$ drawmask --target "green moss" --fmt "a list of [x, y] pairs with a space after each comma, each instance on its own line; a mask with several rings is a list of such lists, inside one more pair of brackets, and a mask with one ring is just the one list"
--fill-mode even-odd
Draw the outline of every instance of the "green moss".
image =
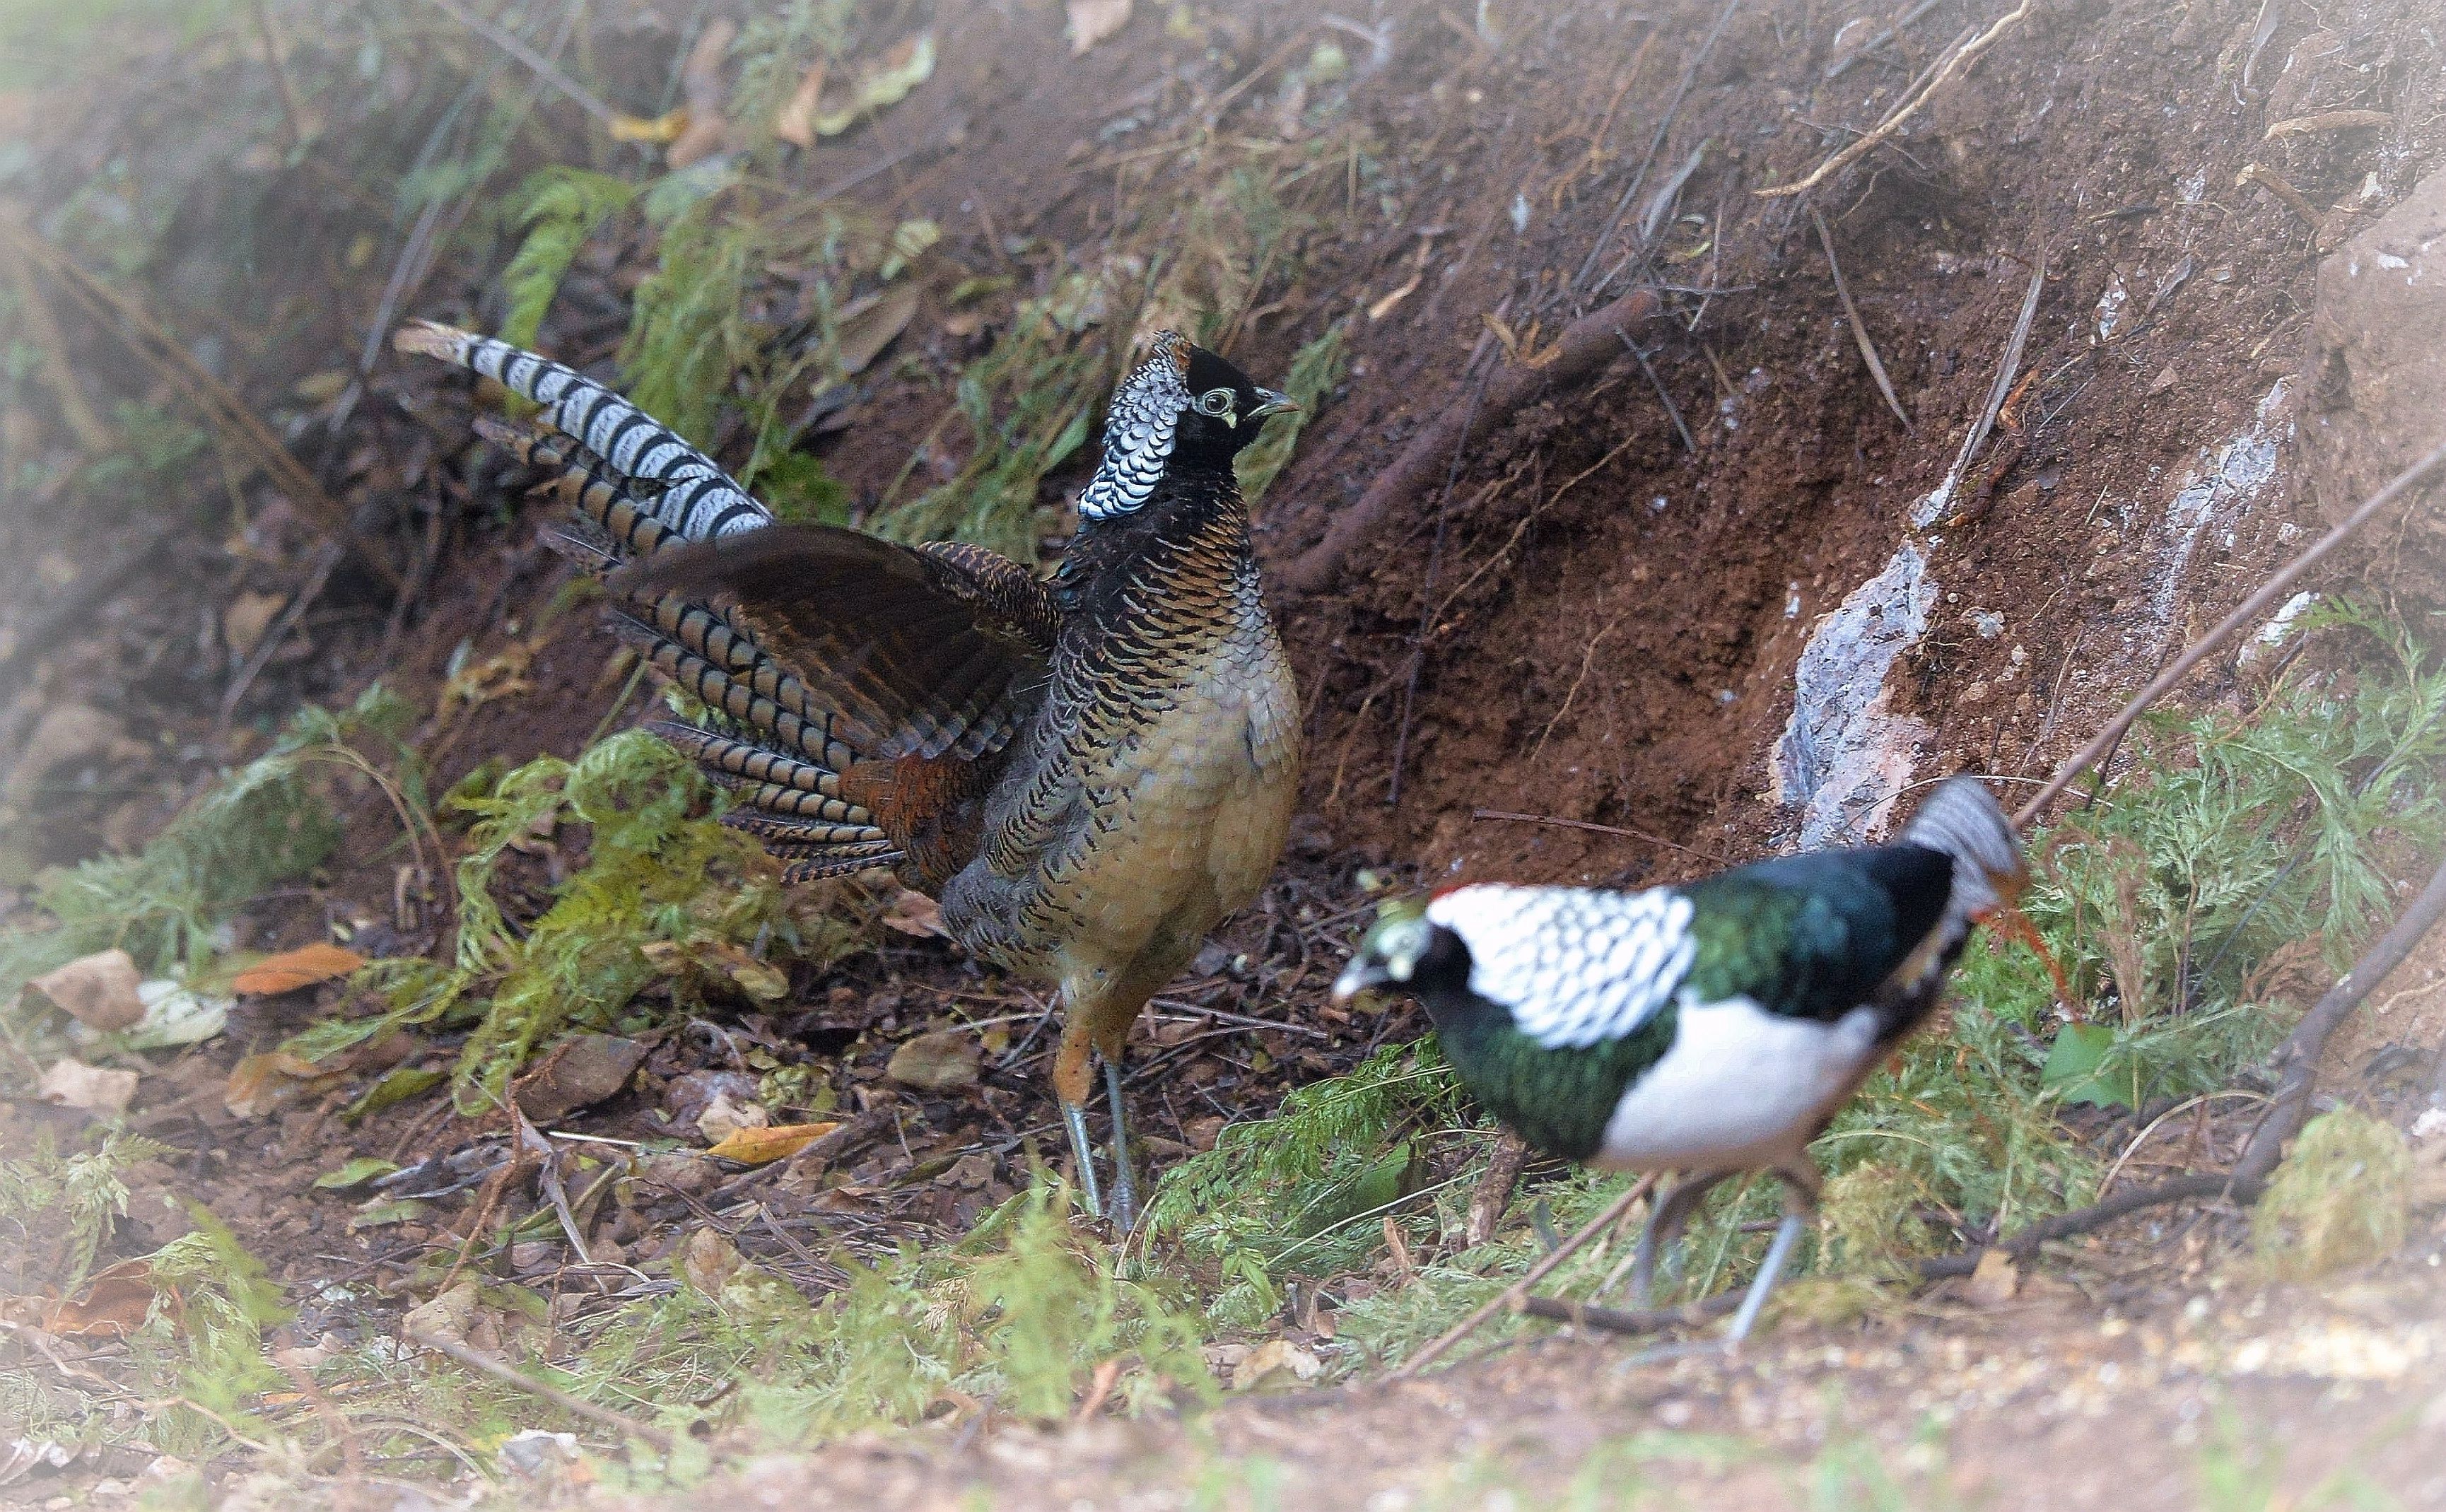
[[2346, 1106], [2310, 1120], [2252, 1213], [2252, 1238], [2259, 1261], [2269, 1273], [2288, 1279], [2307, 1279], [2389, 1256], [2403, 1244], [2409, 1223], [2412, 1159], [2402, 1135], [2391, 1126]]

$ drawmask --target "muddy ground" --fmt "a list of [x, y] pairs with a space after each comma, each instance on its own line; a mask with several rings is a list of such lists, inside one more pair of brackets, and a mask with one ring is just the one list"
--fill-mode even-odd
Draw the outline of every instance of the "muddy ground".
[[[2301, 447], [2319, 270], [2446, 162], [2446, 70], [2436, 17], [2418, 3], [1931, 5], [1389, 6], [1342, 20], [1292, 6], [1146, 6], [1116, 35], [1075, 56], [1054, 8], [941, 3], [933, 76], [885, 116], [790, 159], [790, 182], [943, 228], [915, 317], [823, 442], [825, 466], [865, 506], [911, 466], [950, 470], [934, 439], [949, 376], [990, 340], [952, 296], [964, 278], [1034, 279], [1095, 254], [1157, 174], [1228, 172], [1332, 128], [1358, 140], [1287, 282], [1256, 277], [1231, 354], [1263, 382], [1339, 320], [1350, 363], [1257, 514], [1276, 602], [1309, 714], [1304, 813], [1282, 875], [1141, 1043], [1179, 1055], [1151, 1124], [1158, 1164], [1424, 1022], [1327, 1010], [1321, 990], [1366, 897], [1354, 876], [1665, 882], [1781, 845], [1872, 833], [1911, 784], [1956, 769], [2041, 780], [2138, 685], [2326, 523]], [[2294, 1505], [2344, 1498], [2446, 1506], [2446, 1290], [2435, 1221], [2391, 1262], [2320, 1290], [2264, 1287], [2235, 1267], [2230, 1213], [2124, 1224], [1984, 1307], [1943, 1288], [1881, 1322], [1785, 1326], [1741, 1363], [1635, 1360], [1631, 1345], [1573, 1337], [1475, 1361], [1439, 1377], [1048, 1433], [978, 1419], [729, 1471], [697, 1501], [796, 1505], [814, 1484], [882, 1504], [1489, 1506], [1651, 1490], [1710, 1504]], [[0, 530], [10, 821], [50, 861], [135, 843], [302, 700], [344, 701], [374, 677], [426, 709], [459, 673], [501, 659], [480, 702], [417, 730], [439, 790], [489, 759], [571, 755], [651, 706], [540, 535], [550, 517], [465, 439], [466, 388], [385, 355], [342, 423], [309, 381], [352, 361], [379, 309], [396, 227], [336, 186], [348, 164], [274, 157], [261, 261], [146, 271], [167, 317], [227, 347], [236, 386], [292, 419], [299, 449], [410, 585], [402, 598], [354, 556], [324, 564], [311, 520], [258, 489], [225, 534], [103, 514], [66, 540], [34, 494]], [[892, 943], [792, 980], [788, 1007], [656, 1043], [649, 1085], [569, 1123], [612, 1139], [666, 1133], [673, 1083], [759, 1045], [816, 1064], [848, 1108], [882, 1111], [829, 1218], [768, 1210], [874, 1249], [953, 1233], [1058, 1150], [1022, 1036], [1041, 1000], [980, 977], [934, 940]], [[346, 1003], [337, 985], [243, 1008], [228, 1035], [147, 1076], [132, 1122], [177, 1152], [138, 1169], [126, 1252], [183, 1230], [179, 1200], [198, 1199], [299, 1295], [340, 1279], [374, 1297], [295, 1328], [389, 1328], [415, 1259], [452, 1237], [417, 1224], [351, 1233], [352, 1202], [309, 1185], [351, 1153], [394, 1158], [475, 1137], [438, 1102], [339, 1124], [336, 1093], [247, 1119], [223, 1100], [231, 1063]], [[36, 202], [200, 119], [199, 76], [268, 103], [260, 66], [240, 44], [187, 59], [137, 47], [131, 91], [68, 109], [37, 87], [11, 92], [0, 126], [31, 152], [16, 191]], [[1642, 283], [1663, 298], [1597, 377], [1470, 426], [1448, 464], [1336, 562], [1307, 554], [1424, 425], [1543, 350], [1571, 320]], [[442, 943], [364, 793], [339, 862], [243, 916], [235, 943], [271, 950], [323, 937], [334, 920], [408, 955]], [[916, 1096], [883, 1078], [896, 1045], [957, 1014], [1012, 1016], [1013, 1057], [962, 1092]], [[2406, 624], [2434, 619], [2435, 532], [2397, 521], [2306, 585], [2391, 595]], [[543, 332], [565, 360], [602, 364], [618, 342], [634, 248], [598, 247]], [[2376, 1048], [2446, 1041], [2446, 996], [2434, 948], [2334, 1062], [2346, 1082]], [[498, 262], [457, 243], [389, 312], [484, 321]], [[1995, 41], [1876, 148], [1805, 196], [1770, 197], [1876, 127], [1960, 43], [1996, 27]], [[141, 1467], [123, 1456], [0, 1489], [0, 1505], [115, 1504]], [[257, 670], [229, 644], [228, 607], [323, 573]], [[622, 9], [601, 68], [647, 99], [672, 28]], [[691, 1193], [610, 1243], [651, 1265], [715, 1196]], [[47, 709], [100, 709], [114, 737], [62, 755], [38, 749]], [[2223, 655], [2181, 697], [2244, 707], [2268, 675]], [[1350, 72], [1294, 101], [1286, 66], [1330, 36]], [[0, 1106], [0, 1145], [81, 1121], [22, 1097]], [[806, 1285], [830, 1279], [778, 1231], [740, 1245]], [[2002, 388], [1992, 438], [1957, 472], [1957, 455]], [[539, 855], [518, 876], [538, 899], [568, 857]], [[621, 1503], [629, 1493], [560, 1479], [550, 1496]], [[1214, 145], [1187, 164], [1153, 150], [1200, 130]], [[1051, 505], [1084, 476], [1077, 458], [1045, 480]], [[94, 342], [97, 391], [128, 363]], [[1998, 383], [2033, 287], [2025, 343]]]

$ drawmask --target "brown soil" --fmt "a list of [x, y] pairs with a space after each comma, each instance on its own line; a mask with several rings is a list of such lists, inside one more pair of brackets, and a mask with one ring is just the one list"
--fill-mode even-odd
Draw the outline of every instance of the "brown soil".
[[[1818, 6], [1734, 8], [1678, 4], [1497, 8], [1491, 47], [1457, 9], [1395, 4], [1393, 60], [1346, 86], [1380, 169], [1365, 190], [1392, 208], [1312, 247], [1297, 283], [1263, 289], [1233, 356], [1263, 380], [1335, 320], [1351, 317], [1352, 365], [1261, 512], [1260, 554], [1279, 565], [1314, 541], [1425, 421], [1597, 301], [1661, 181], [1698, 156], [1635, 274], [1673, 289], [1632, 361], [1472, 431], [1449, 476], [1363, 542], [1329, 589], [1278, 604], [1310, 712], [1307, 817], [1267, 905], [1222, 937], [1260, 969], [1183, 988], [1199, 1004], [1309, 1025], [1185, 1055], [1157, 1133], [1159, 1161], [1419, 1023], [1327, 1014], [1320, 989], [1361, 895], [1352, 869], [1621, 883], [1671, 880], [1791, 839], [1770, 765], [1814, 627], [1893, 554], [1987, 401], [2033, 265], [2047, 276], [2005, 419], [1942, 520], [1916, 534], [1937, 588], [1926, 631], [1888, 675], [1891, 716], [1924, 724], [1914, 768], [2041, 778], [2171, 654], [2250, 590], [2321, 520], [2281, 444], [2274, 480], [2218, 500], [2191, 545], [2176, 499], [2298, 364], [2321, 252], [2341, 244], [2446, 159], [2434, 18], [2406, 0], [2349, 0], [2319, 11], [2227, 0], [2039, 7], [1888, 146], [1806, 200], [1766, 198], [1882, 118], [1981, 10], [1941, 2], [1838, 72], [1831, 66], [1877, 28]], [[2233, 1224], [2168, 1220], [2071, 1259], [2082, 1287], [2155, 1272], [2110, 1314], [2069, 1282], [2033, 1277], [2016, 1303], [1984, 1311], [1942, 1294], [1880, 1323], [1784, 1328], [1744, 1363], [1628, 1363], [1628, 1345], [1559, 1341], [1395, 1390], [1372, 1387], [1050, 1436], [1000, 1427], [750, 1465], [697, 1500], [786, 1505], [813, 1483], [882, 1503], [1189, 1505], [1211, 1470], [1223, 1505], [1489, 1505], [1639, 1476], [1716, 1505], [1779, 1505], [1853, 1443], [1918, 1500], [2079, 1506], [2207, 1502], [2219, 1455], [2279, 1444], [2286, 1498], [2343, 1466], [2409, 1504], [2446, 1505], [2446, 1342], [2435, 1226], [2386, 1267], [2329, 1292], [2263, 1291], [2219, 1268]], [[465, 467], [456, 390], [432, 372], [384, 366], [337, 470], [361, 518], [447, 514], [421, 597], [395, 620], [371, 576], [344, 566], [297, 656], [274, 658], [222, 741], [212, 719], [226, 666], [182, 641], [245, 586], [294, 585], [311, 535], [276, 507], [254, 521], [252, 560], [177, 535], [22, 665], [0, 736], [13, 751], [49, 702], [96, 701], [160, 755], [93, 756], [48, 778], [75, 795], [35, 823], [57, 856], [141, 835], [295, 701], [342, 699], [375, 675], [428, 708], [455, 665], [507, 655], [501, 695], [421, 732], [444, 785], [491, 756], [565, 756], [646, 709], [588, 607], [554, 608], [571, 569], [536, 543], [546, 521]], [[1129, 159], [1247, 77], [1232, 128], [1261, 140], [1280, 63], [1319, 32], [1310, 10], [1254, 5], [1205, 16], [1202, 45], [1175, 36], [1153, 6], [1111, 42], [1073, 59], [1048, 9], [946, 3], [934, 78], [876, 124], [803, 157], [794, 173], [822, 186], [965, 125], [952, 151], [918, 152], [853, 192], [877, 213], [940, 221], [948, 256], [891, 374], [865, 388], [826, 464], [862, 500], [879, 498], [941, 412], [943, 377], [983, 345], [937, 330], [950, 282], [1101, 243], [1148, 172]], [[469, 1131], [415, 1104], [344, 1129], [329, 1100], [250, 1122], [221, 1106], [227, 1067], [332, 1006], [329, 989], [248, 1009], [223, 1039], [146, 1079], [135, 1122], [183, 1153], [138, 1172], [131, 1252], [180, 1230], [172, 1197], [200, 1199], [289, 1284], [371, 1277], [395, 1288], [430, 1232], [348, 1233], [348, 1202], [308, 1185], [348, 1154], [447, 1147]], [[901, 1100], [895, 1131], [864, 1153], [861, 1242], [952, 1230], [1025, 1170], [1022, 1134], [1048, 1122], [1038, 1081], [1015, 1072], [965, 1097]], [[950, 1013], [1027, 1010], [930, 941], [879, 950], [797, 987], [796, 1010], [732, 1027], [818, 1063], [855, 1104], [896, 1042]], [[242, 944], [292, 945], [356, 918], [405, 951], [434, 946], [435, 921], [401, 911], [371, 793], [344, 866], [247, 917]], [[2334, 1060], [2347, 1076], [2386, 1044], [2432, 1050], [2446, 1027], [2435, 946]], [[361, 342], [367, 308], [333, 332], [288, 326], [246, 347], [268, 392]], [[1910, 419], [1890, 414], [1857, 351], [1806, 203], [1823, 212], [1849, 289]], [[40, 523], [6, 526], [8, 598], [47, 603]], [[606, 351], [622, 316], [576, 299], [546, 332], [565, 354]], [[78, 547], [73, 595], [148, 542], [131, 519]], [[65, 143], [15, 101], [0, 120], [65, 159], [146, 127], [126, 121]], [[2387, 111], [2386, 125], [2265, 139], [2270, 122], [2352, 107]], [[969, 1185], [890, 1183], [938, 1157], [986, 1148], [992, 1167]], [[1648, 1428], [1729, 1436], [1721, 1455], [1693, 1437], [1601, 1463], [1590, 1448]], [[612, 1101], [574, 1126], [612, 1135], [658, 1133], [644, 1097]], [[473, 308], [472, 270], [443, 269], [410, 312]], [[2255, 685], [2224, 656], [2184, 696], [2240, 702]], [[2319, 227], [2235, 177], [2255, 162], [2306, 195]], [[675, 1036], [649, 1068], [665, 1080], [707, 1063], [708, 1047]], [[0, 1147], [67, 1118], [0, 1104]], [[358, 222], [326, 207], [298, 240], [339, 247]], [[647, 1260], [689, 1214], [678, 1204], [631, 1248]], [[309, 1311], [296, 1328], [388, 1327]]]

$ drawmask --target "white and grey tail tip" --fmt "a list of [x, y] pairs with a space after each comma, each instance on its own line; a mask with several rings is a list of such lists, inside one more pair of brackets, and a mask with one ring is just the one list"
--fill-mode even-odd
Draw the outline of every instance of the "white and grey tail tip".
[[2017, 898], [2029, 878], [2018, 835], [1990, 789], [1977, 777], [1962, 774], [1947, 780], [1927, 799], [1905, 829], [1901, 840], [1945, 852], [1956, 862], [1955, 901], [1962, 913], [1973, 919]]

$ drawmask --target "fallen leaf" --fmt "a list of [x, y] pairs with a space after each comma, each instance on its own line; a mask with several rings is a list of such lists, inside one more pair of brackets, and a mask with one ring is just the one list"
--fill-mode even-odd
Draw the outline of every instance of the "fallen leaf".
[[348, 1220], [348, 1228], [353, 1232], [397, 1224], [421, 1219], [430, 1210], [429, 1204], [422, 1200], [405, 1198], [378, 1198], [368, 1203]]
[[579, 1464], [582, 1456], [575, 1434], [529, 1428], [501, 1442], [496, 1448], [496, 1462], [505, 1472], [521, 1477], [535, 1477]]
[[706, 936], [697, 936], [684, 942], [650, 942], [639, 947], [642, 955], [660, 973], [691, 981], [698, 986], [738, 991], [760, 1004], [779, 1003], [790, 995], [787, 973], [759, 959], [740, 945]]
[[329, 1090], [345, 1078], [344, 1073], [328, 1072], [290, 1052], [274, 1051], [244, 1056], [231, 1069], [223, 1100], [229, 1112], [240, 1118], [261, 1117], [302, 1096]]
[[581, 1034], [569, 1036], [553, 1049], [535, 1073], [520, 1081], [513, 1092], [517, 1104], [529, 1119], [540, 1125], [556, 1122], [571, 1112], [620, 1092], [645, 1056], [648, 1047], [637, 1040], [604, 1034]]
[[329, 403], [346, 390], [353, 376], [352, 370], [346, 368], [328, 368], [306, 375], [293, 384], [292, 391], [296, 397], [312, 405], [319, 406]]
[[949, 938], [941, 923], [939, 905], [936, 901], [912, 889], [902, 888], [879, 920], [883, 924], [899, 932], [922, 938], [931, 936]]
[[90, 1029], [105, 1031], [122, 1030], [141, 1020], [145, 1006], [139, 994], [140, 975], [130, 955], [122, 949], [113, 949], [77, 959], [28, 982], [28, 988]]
[[41, 1325], [45, 1332], [60, 1338], [122, 1338], [144, 1324], [156, 1297], [149, 1260], [141, 1258], [118, 1262], [95, 1274], [73, 1295], [48, 1305]]
[[840, 327], [836, 341], [836, 360], [843, 375], [855, 375], [869, 365], [910, 324], [919, 306], [920, 290], [914, 284], [900, 284], [891, 289]]
[[668, 144], [665, 157], [670, 168], [683, 168], [723, 150], [728, 141], [729, 126], [724, 112], [726, 90], [722, 80], [722, 66], [739, 28], [727, 17], [719, 17], [706, 24], [682, 68], [682, 86], [687, 102], [686, 124]]
[[764, 1127], [740, 1127], [707, 1150], [709, 1155], [751, 1165], [762, 1165], [789, 1156], [840, 1127], [837, 1121]]
[[607, 125], [609, 133], [613, 140], [654, 144], [667, 144], [678, 139], [689, 123], [687, 106], [682, 105], [655, 118], [649, 119], [617, 113]]
[[894, 46], [877, 60], [858, 66], [845, 101], [831, 108], [819, 107], [812, 125], [818, 136], [833, 136], [848, 130], [861, 117], [898, 103], [932, 74], [936, 50], [931, 32], [918, 32]]
[[921, 1035], [898, 1046], [887, 1066], [887, 1074], [892, 1081], [924, 1091], [939, 1091], [975, 1083], [979, 1073], [979, 1053], [969, 1036], [956, 1030]]
[[394, 1162], [371, 1157], [356, 1157], [345, 1163], [340, 1167], [317, 1176], [311, 1185], [316, 1189], [342, 1190], [362, 1185], [377, 1177], [387, 1174], [400, 1168]]
[[792, 98], [780, 107], [771, 123], [776, 138], [802, 148], [812, 148], [816, 140], [814, 124], [830, 67], [830, 59], [820, 57], [803, 76]]
[[1275, 1338], [1256, 1347], [1232, 1368], [1232, 1386], [1234, 1391], [1280, 1391], [1315, 1378], [1323, 1370], [1323, 1363], [1312, 1352]]
[[1084, 53], [1101, 41], [1118, 32], [1130, 19], [1133, 0], [1065, 0], [1067, 29], [1074, 56]]
[[879, 277], [892, 280], [942, 238], [940, 224], [930, 218], [913, 218], [902, 221], [895, 227], [889, 239], [889, 249], [877, 271]]
[[701, 1134], [709, 1144], [718, 1146], [743, 1129], [762, 1129], [769, 1126], [770, 1114], [762, 1104], [751, 1099], [734, 1100], [727, 1091], [718, 1092], [697, 1118], [696, 1125]]
[[166, 1049], [202, 1042], [224, 1032], [233, 1002], [229, 999], [205, 996], [172, 979], [159, 979], [141, 983], [138, 993], [145, 1007], [141, 1020], [122, 1034], [121, 1043], [129, 1050]]
[[366, 962], [356, 952], [330, 943], [319, 942], [264, 959], [233, 978], [232, 989], [243, 996], [267, 996], [287, 993], [351, 973]]
[[347, 1109], [342, 1116], [352, 1123], [372, 1113], [405, 1101], [446, 1081], [449, 1073], [439, 1069], [401, 1067], [386, 1073]]
[[2013, 1257], [2003, 1248], [1991, 1247], [1983, 1252], [1966, 1285], [1966, 1293], [1970, 1300], [1982, 1306], [1998, 1306], [2012, 1300], [2019, 1288], [2019, 1271]]
[[140, 1075], [134, 1071], [92, 1067], [71, 1058], [61, 1058], [45, 1073], [38, 1085], [38, 1096], [45, 1102], [106, 1117], [124, 1112], [138, 1086]]
[[272, 623], [288, 602], [286, 594], [263, 593], [250, 590], [239, 593], [225, 608], [222, 617], [222, 632], [233, 660], [242, 662], [255, 650]]
[[743, 1268], [745, 1262], [734, 1243], [717, 1229], [706, 1225], [692, 1232], [682, 1253], [681, 1269], [687, 1282], [697, 1290], [708, 1296], [718, 1296], [724, 1285]]
[[400, 1335], [409, 1342], [443, 1341], [463, 1344], [465, 1332], [473, 1320], [480, 1297], [478, 1282], [468, 1279], [408, 1311], [401, 1319]]

